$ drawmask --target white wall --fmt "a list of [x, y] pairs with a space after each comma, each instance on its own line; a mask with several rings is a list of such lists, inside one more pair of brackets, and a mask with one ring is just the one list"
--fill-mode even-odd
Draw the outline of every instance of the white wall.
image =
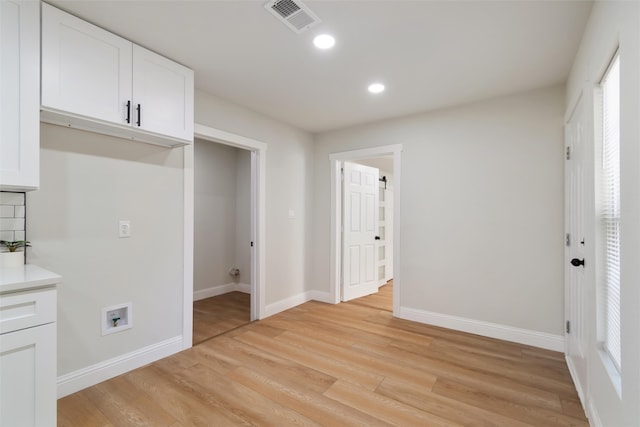
[[313, 287], [326, 292], [329, 286], [330, 222], [330, 153], [393, 144], [403, 144], [402, 175], [401, 261], [393, 267], [401, 274], [401, 306], [424, 312], [442, 314], [554, 335], [561, 342], [563, 319], [563, 133], [564, 86], [549, 88], [449, 109], [356, 127], [317, 135], [315, 150], [315, 203], [314, 266]]
[[[266, 175], [266, 290], [265, 301], [269, 312], [269, 306], [290, 298], [294, 298], [306, 292], [311, 251], [306, 250], [312, 241], [313, 210], [311, 209], [313, 201], [308, 195], [312, 194], [313, 186], [313, 139], [312, 135], [215, 97], [196, 90], [195, 101], [196, 123], [255, 139], [268, 144], [266, 155], [267, 166]], [[296, 214], [294, 219], [287, 218], [290, 208]]]
[[249, 250], [250, 202], [250, 157], [248, 151], [212, 142], [196, 139], [194, 147], [194, 228], [194, 291], [199, 291], [235, 282], [228, 270], [236, 267], [241, 269], [241, 276], [238, 280], [244, 279], [246, 284], [250, 283], [249, 268], [250, 254]]
[[[58, 376], [63, 375], [168, 339], [180, 336], [182, 332], [183, 269], [183, 149], [169, 149], [46, 124], [41, 124], [41, 188], [27, 195], [27, 233], [33, 247], [28, 251], [28, 262], [39, 265], [63, 276], [63, 282], [58, 288]], [[133, 329], [101, 337], [101, 308], [125, 302], [133, 302]], [[118, 220], [131, 220], [131, 238], [118, 238]]]
[[[593, 88], [599, 81], [615, 50], [619, 45], [621, 81], [621, 138], [620, 142], [621, 162], [621, 274], [622, 352], [621, 397], [617, 393], [602, 362], [598, 345], [595, 299], [596, 292], [594, 263], [587, 264], [586, 288], [589, 299], [588, 320], [589, 340], [587, 353], [589, 382], [587, 404], [592, 425], [601, 426], [629, 427], [638, 425], [640, 418], [640, 338], [638, 326], [640, 322], [640, 244], [640, 146], [640, 8], [639, 2], [608, 1], [595, 4], [567, 85], [567, 114], [582, 92], [588, 111], [592, 111], [593, 99]], [[593, 210], [587, 210], [586, 259], [595, 260], [596, 249], [587, 243], [595, 241], [594, 231], [595, 223]], [[592, 127], [587, 125], [587, 151], [592, 162], [595, 148]], [[587, 181], [588, 190], [594, 191], [593, 167], [588, 167], [591, 175]]]

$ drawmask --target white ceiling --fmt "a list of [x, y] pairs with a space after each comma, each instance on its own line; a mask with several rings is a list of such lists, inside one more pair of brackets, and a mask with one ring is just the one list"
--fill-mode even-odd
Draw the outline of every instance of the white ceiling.
[[[71, 1], [51, 0], [52, 4], [195, 69], [196, 88], [305, 130], [318, 132], [445, 107], [561, 83], [566, 80], [592, 5], [590, 1], [529, 0], [493, 1], [478, 0], [406, 1], [397, 0], [303, 1], [322, 20], [321, 24], [302, 34], [295, 34], [263, 8], [265, 1], [164, 0], [77, 0]], [[312, 37], [323, 32], [334, 34], [337, 41], [334, 50], [322, 51], [313, 48]], [[384, 82], [387, 89], [382, 95], [371, 96], [365, 88], [375, 79]]]

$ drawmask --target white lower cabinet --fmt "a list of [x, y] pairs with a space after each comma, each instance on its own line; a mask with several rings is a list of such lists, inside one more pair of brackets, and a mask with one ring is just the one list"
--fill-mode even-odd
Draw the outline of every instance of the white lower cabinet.
[[20, 267], [0, 268], [0, 427], [48, 427], [55, 426], [57, 421], [57, 327], [57, 285], [61, 280], [60, 276], [33, 265], [28, 264]]
[[0, 425], [9, 427], [56, 426], [56, 323], [50, 323], [43, 325], [29, 328], [0, 335]]

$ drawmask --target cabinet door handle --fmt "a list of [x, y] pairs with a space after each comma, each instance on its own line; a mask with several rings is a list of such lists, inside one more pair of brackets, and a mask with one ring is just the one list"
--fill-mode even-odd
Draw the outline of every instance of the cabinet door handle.
[[137, 126], [140, 127], [141, 125], [141, 105], [139, 104], [137, 104]]
[[129, 100], [126, 105], [127, 109], [126, 122], [128, 124], [130, 124], [131, 105], [131, 101]]

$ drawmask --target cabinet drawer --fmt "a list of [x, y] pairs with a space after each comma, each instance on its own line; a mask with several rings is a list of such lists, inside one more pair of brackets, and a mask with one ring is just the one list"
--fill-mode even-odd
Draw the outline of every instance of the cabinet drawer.
[[57, 309], [56, 296], [56, 288], [43, 289], [43, 290], [14, 293], [0, 295], [0, 334], [14, 331], [48, 323], [55, 322]]

